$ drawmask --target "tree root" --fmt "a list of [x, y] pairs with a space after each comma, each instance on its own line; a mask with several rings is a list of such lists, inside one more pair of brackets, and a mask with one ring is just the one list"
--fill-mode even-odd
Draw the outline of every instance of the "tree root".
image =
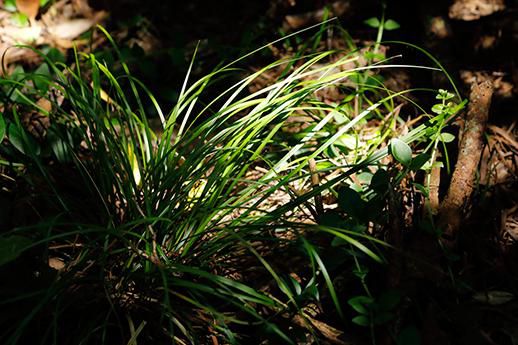
[[439, 210], [438, 225], [443, 231], [441, 242], [449, 247], [454, 246], [457, 240], [463, 218], [473, 190], [476, 173], [482, 152], [483, 144], [483, 135], [485, 131], [491, 100], [493, 93], [493, 86], [491, 82], [487, 80], [472, 86], [470, 97], [470, 102], [466, 118], [462, 135], [460, 139], [458, 158], [449, 188], [446, 196], [441, 205]]

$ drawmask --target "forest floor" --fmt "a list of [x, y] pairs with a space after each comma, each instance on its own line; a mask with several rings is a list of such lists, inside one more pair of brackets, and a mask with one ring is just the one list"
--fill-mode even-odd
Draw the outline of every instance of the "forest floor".
[[[401, 64], [425, 64], [427, 60], [414, 49], [387, 41], [404, 41], [424, 48], [440, 61], [459, 87], [462, 97], [469, 100], [469, 105], [452, 127], [458, 139], [447, 144], [451, 167], [450, 175], [442, 168], [433, 177], [435, 189], [430, 191], [429, 200], [430, 212], [444, 230], [440, 242], [420, 229], [413, 228], [407, 218], [419, 216], [408, 212], [388, 227], [400, 229], [400, 238], [389, 231], [379, 238], [388, 241], [398, 249], [383, 267], [374, 266], [369, 283], [375, 291], [394, 289], [404, 292], [394, 319], [375, 330], [378, 345], [395, 343], [393, 333], [401, 334], [397, 344], [410, 344], [415, 340], [413, 327], [402, 333], [403, 325], [413, 319], [421, 344], [474, 344], [509, 345], [518, 344], [518, 115], [518, 56], [513, 48], [518, 46], [518, 6], [516, 1], [495, 2], [494, 13], [479, 13], [468, 6], [471, 1], [451, 1], [417, 2], [399, 0], [387, 3], [384, 17], [399, 24], [397, 29], [384, 32], [382, 48], [390, 56], [402, 55]], [[99, 23], [105, 25], [123, 52], [131, 69], [155, 94], [159, 102], [172, 105], [178, 97], [190, 58], [199, 42], [193, 75], [200, 76], [210, 72], [218, 63], [236, 58], [271, 40], [335, 16], [356, 45], [365, 46], [375, 42], [377, 30], [363, 23], [369, 18], [381, 16], [382, 8], [377, 1], [348, 0], [326, 1], [272, 0], [238, 7], [231, 1], [199, 1], [176, 3], [151, 0], [149, 6], [133, 0], [101, 1], [59, 0], [46, 7], [34, 20], [45, 22], [46, 28], [40, 32], [35, 25], [20, 28], [19, 23], [13, 24], [10, 12], [0, 9], [0, 51], [5, 52], [2, 62], [7, 75], [19, 65], [38, 67], [42, 57], [26, 49], [5, 49], [20, 40], [38, 46], [53, 46], [69, 57], [72, 46], [83, 52], [103, 51], [108, 60], [111, 53], [107, 40], [93, 27]], [[328, 295], [326, 305], [307, 305], [309, 320], [325, 344], [367, 344], [372, 342], [372, 329], [340, 322]], [[384, 74], [386, 87], [395, 91], [414, 88], [451, 89], [444, 74], [423, 72], [419, 70], [395, 69]], [[272, 45], [266, 53], [254, 57], [239, 66], [248, 73], [258, 70], [259, 66], [277, 59], [293, 57], [299, 48], [298, 43]], [[337, 29], [312, 48], [316, 51], [345, 48], [347, 43]], [[1, 226], [8, 227], [24, 216], [24, 210], [13, 210], [10, 197], [0, 200], [5, 209], [13, 212], [2, 211]], [[259, 252], [283, 270], [299, 263], [296, 258], [287, 258], [280, 253], [267, 253], [268, 248], [258, 248]], [[283, 70], [270, 71], [249, 87], [251, 92], [263, 89], [279, 78]], [[263, 280], [243, 261], [233, 277], [246, 281]], [[339, 103], [345, 95], [328, 90], [320, 95], [322, 102], [329, 104]], [[272, 209], [289, 201], [290, 193], [284, 192], [270, 196]], [[293, 118], [291, 132], [304, 131], [308, 118]], [[348, 275], [337, 276], [337, 293], [347, 291]], [[428, 110], [435, 100], [429, 95], [413, 99]], [[266, 173], [259, 167], [253, 167], [246, 178], [259, 180]], [[34, 132], [38, 132], [38, 121], [31, 118], [25, 120]], [[326, 210], [338, 202], [330, 198], [323, 201]], [[61, 261], [48, 262], [54, 270], [63, 269]], [[294, 317], [289, 321], [299, 327], [304, 321]], [[311, 218], [311, 211], [307, 210], [295, 216]], [[406, 126], [416, 119], [409, 113]], [[212, 337], [212, 344], [218, 344], [218, 338]], [[320, 245], [331, 245], [323, 240]], [[351, 310], [345, 316], [354, 316]]]

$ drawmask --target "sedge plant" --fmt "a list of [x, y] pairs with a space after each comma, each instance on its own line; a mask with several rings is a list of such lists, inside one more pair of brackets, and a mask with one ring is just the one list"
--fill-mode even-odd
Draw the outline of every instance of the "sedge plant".
[[[323, 214], [312, 212], [312, 221], [301, 221], [302, 216], [315, 209], [315, 200], [323, 193], [336, 193], [333, 188], [390, 154], [383, 133], [360, 152], [358, 144], [347, 148], [351, 158], [337, 162], [333, 147], [348, 134], [408, 91], [395, 93], [380, 87], [384, 93], [351, 117], [343, 105], [322, 103], [316, 95], [323, 89], [347, 84], [362, 72], [399, 66], [389, 61], [356, 67], [359, 56], [353, 52], [329, 60], [336, 52], [324, 51], [277, 61], [245, 77], [207, 103], [202, 96], [215, 80], [235, 71], [233, 62], [193, 82], [189, 80], [194, 58], [174, 109], [164, 113], [147, 87], [134, 78], [123, 62], [124, 75], [115, 76], [107, 65], [93, 54], [76, 52], [72, 67], [43, 55], [46, 73], [22, 73], [1, 80], [3, 104], [0, 127], [2, 165], [33, 195], [23, 206], [27, 215], [1, 234], [0, 247], [8, 249], [0, 255], [1, 274], [18, 271], [22, 262], [31, 262], [22, 268], [37, 284], [16, 290], [16, 281], [0, 290], [2, 309], [11, 311], [6, 320], [2, 315], [1, 343], [9, 344], [94, 344], [168, 342], [183, 344], [207, 343], [213, 336], [234, 344], [261, 337], [291, 343], [314, 332], [303, 306], [318, 295], [318, 289], [327, 289], [339, 315], [343, 317], [340, 299], [316, 246], [300, 237], [309, 231], [337, 237], [366, 257], [379, 262], [385, 261], [377, 246], [385, 243], [361, 232], [322, 220]], [[303, 282], [288, 279], [280, 263], [301, 248], [310, 267]], [[290, 115], [309, 114], [316, 122], [290, 141], [278, 144]], [[24, 114], [35, 112], [50, 119], [44, 137], [36, 138], [27, 128]], [[258, 91], [248, 93], [248, 86], [268, 71], [289, 65], [288, 72]], [[430, 126], [423, 124], [399, 139], [405, 145], [427, 137]], [[311, 184], [311, 162], [316, 160], [321, 173], [333, 173], [318, 185]], [[155, 130], [150, 124], [144, 99], [152, 103], [162, 128]], [[293, 333], [290, 321], [297, 314], [307, 326], [303, 335]], [[279, 194], [286, 196], [282, 204], [272, 204], [272, 198]], [[250, 177], [249, 171], [261, 171], [260, 176]], [[341, 122], [336, 126], [328, 126], [338, 118]]]

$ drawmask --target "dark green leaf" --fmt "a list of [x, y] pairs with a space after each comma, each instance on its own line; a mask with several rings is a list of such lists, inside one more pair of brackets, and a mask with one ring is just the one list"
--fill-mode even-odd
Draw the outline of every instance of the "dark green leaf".
[[33, 243], [31, 240], [25, 237], [19, 236], [10, 236], [8, 237], [0, 237], [0, 266], [14, 260]]
[[399, 139], [395, 138], [393, 139], [392, 139], [390, 144], [391, 152], [393, 156], [395, 159], [406, 167], [409, 166], [412, 160], [412, 151], [409, 145]]
[[374, 299], [368, 296], [357, 296], [348, 300], [348, 304], [356, 311], [361, 314], [368, 314], [370, 309], [370, 308], [374, 302]]
[[370, 324], [369, 318], [367, 316], [363, 315], [361, 315], [354, 317], [352, 320], [352, 322], [358, 325], [363, 326], [369, 326]]
[[413, 158], [411, 163], [409, 167], [411, 170], [416, 171], [422, 168], [425, 164], [425, 163], [429, 161], [431, 157], [430, 155], [426, 153], [422, 153]]

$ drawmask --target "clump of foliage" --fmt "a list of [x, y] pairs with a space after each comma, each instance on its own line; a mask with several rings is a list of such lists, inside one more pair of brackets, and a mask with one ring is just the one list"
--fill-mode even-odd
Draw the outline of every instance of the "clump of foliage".
[[[321, 248], [327, 243], [356, 264], [356, 275], [364, 282], [366, 260], [385, 262], [382, 247], [388, 245], [375, 237], [368, 224], [383, 224], [387, 195], [406, 175], [433, 163], [431, 151], [441, 140], [440, 131], [462, 106], [443, 107], [427, 122], [392, 140], [394, 124], [400, 121], [394, 100], [408, 93], [387, 91], [371, 72], [396, 66], [381, 62], [355, 65], [362, 55], [357, 51], [342, 53], [327, 51], [277, 61], [251, 74], [208, 103], [200, 102], [201, 95], [216, 81], [235, 70], [231, 63], [196, 81], [186, 79], [174, 109], [165, 114], [146, 87], [133, 77], [123, 63], [125, 75], [117, 77], [93, 54], [76, 53], [72, 67], [42, 53], [46, 66], [34, 73], [18, 72], [0, 81], [5, 104], [0, 117], [1, 154], [4, 173], [14, 177], [16, 194], [27, 193], [27, 198], [18, 198], [23, 217], [13, 217], [10, 229], [1, 233], [0, 246], [6, 249], [0, 256], [1, 274], [13, 274], [12, 282], [0, 290], [3, 310], [9, 310], [0, 333], [2, 343], [83, 344], [135, 343], [142, 338], [148, 342], [206, 343], [213, 336], [235, 344], [259, 337], [290, 343], [318, 336], [305, 307], [326, 297], [345, 321], [344, 298], [339, 295]], [[352, 320], [361, 325], [377, 324], [386, 320], [393, 302], [384, 303], [370, 295], [348, 300], [359, 315]], [[353, 95], [339, 104], [328, 104], [318, 98], [319, 91], [337, 86]], [[267, 72], [281, 67], [286, 71], [275, 82], [255, 92], [247, 92], [249, 85]], [[302, 114], [311, 118], [310, 125], [291, 136], [283, 131], [291, 117]], [[145, 97], [154, 104], [160, 127], [154, 129], [143, 105]], [[369, 122], [379, 123], [369, 141], [359, 135]], [[41, 132], [28, 128], [30, 113], [44, 122]], [[338, 209], [323, 209], [322, 196], [335, 198]], [[381, 160], [391, 154], [401, 167], [390, 170]], [[293, 267], [282, 267], [291, 256], [306, 263]], [[421, 144], [420, 155], [414, 155], [409, 143]], [[359, 96], [365, 103], [355, 109], [350, 103]], [[272, 198], [280, 194], [285, 198], [281, 204], [272, 204]], [[32, 283], [19, 290], [20, 279], [28, 279]], [[304, 321], [294, 328], [294, 317]], [[249, 171], [262, 172], [252, 177]], [[324, 178], [315, 182], [316, 174]]]

